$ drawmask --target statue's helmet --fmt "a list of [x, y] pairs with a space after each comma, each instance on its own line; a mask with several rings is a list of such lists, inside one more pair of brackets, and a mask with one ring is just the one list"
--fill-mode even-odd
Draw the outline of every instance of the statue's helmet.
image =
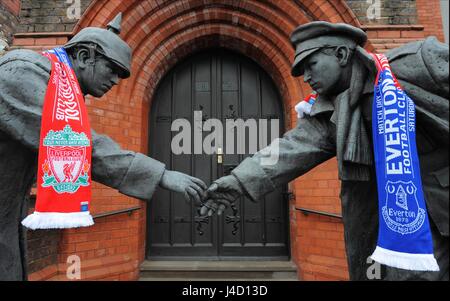
[[123, 78], [127, 78], [130, 76], [132, 52], [128, 44], [119, 37], [120, 32], [121, 14], [120, 12], [108, 25], [106, 29], [94, 27], [88, 27], [83, 29], [78, 33], [69, 41], [63, 46], [66, 50], [76, 46], [81, 45], [95, 44], [96, 48], [95, 50], [104, 56], [117, 66], [120, 71], [119, 77]]

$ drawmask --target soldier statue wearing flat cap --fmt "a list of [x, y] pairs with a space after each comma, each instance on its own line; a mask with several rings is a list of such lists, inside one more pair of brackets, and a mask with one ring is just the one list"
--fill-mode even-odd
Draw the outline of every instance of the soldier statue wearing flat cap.
[[[52, 67], [49, 59], [39, 53], [28, 50], [14, 50], [0, 58], [0, 167], [2, 174], [0, 181], [0, 280], [19, 280], [26, 279], [26, 249], [23, 229], [20, 223], [27, 213], [26, 199], [36, 178], [37, 154], [39, 143], [43, 102]], [[183, 193], [186, 199], [200, 201], [206, 186], [201, 180], [182, 173], [167, 170], [164, 164], [142, 154], [122, 149], [111, 138], [92, 132], [92, 179], [117, 190], [123, 194], [149, 201], [158, 185], [169, 190]], [[119, 83], [119, 79], [130, 77], [131, 49], [119, 36], [121, 16], [120, 14], [108, 25], [108, 29], [94, 28], [84, 28], [63, 47], [67, 53], [83, 94], [101, 97]]]
[[[267, 148], [246, 159], [227, 176], [216, 180], [208, 190], [208, 198], [201, 210], [201, 214], [221, 213], [240, 196], [245, 195], [255, 202], [277, 187], [295, 179], [330, 158], [337, 156], [339, 178], [341, 182], [341, 199], [346, 249], [350, 280], [367, 280], [368, 269], [374, 264], [369, 258], [377, 245], [377, 239], [379, 218], [378, 211], [377, 180], [375, 173], [372, 134], [372, 106], [374, 94], [374, 84], [378, 71], [373, 57], [363, 49], [367, 39], [365, 32], [350, 25], [318, 21], [299, 26], [290, 37], [295, 51], [292, 76], [301, 76], [318, 94], [309, 114], [298, 120], [297, 126]], [[416, 271], [396, 268], [381, 265], [381, 280], [425, 279], [430, 280], [448, 280], [449, 260], [449, 163], [448, 159], [449, 109], [449, 49], [447, 45], [439, 42], [433, 36], [421, 41], [414, 42], [389, 51], [385, 54], [400, 85], [415, 103], [416, 119], [416, 138], [423, 191], [429, 218], [435, 257], [441, 271]], [[261, 163], [266, 154], [277, 152], [280, 157], [275, 165]], [[401, 201], [401, 190], [396, 197]]]

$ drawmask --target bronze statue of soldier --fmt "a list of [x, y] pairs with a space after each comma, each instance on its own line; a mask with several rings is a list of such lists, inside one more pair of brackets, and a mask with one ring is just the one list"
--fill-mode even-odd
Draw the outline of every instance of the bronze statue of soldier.
[[[27, 278], [25, 236], [20, 222], [27, 214], [27, 206], [26, 199], [35, 180], [37, 164], [42, 108], [51, 70], [51, 63], [47, 58], [36, 52], [28, 50], [14, 50], [0, 58], [0, 168], [2, 172], [0, 180], [0, 280], [23, 280]], [[164, 164], [140, 153], [121, 149], [111, 138], [92, 131], [93, 150], [92, 155], [92, 179], [117, 190], [123, 194], [144, 200], [150, 200], [157, 186], [173, 191], [183, 193], [186, 200], [200, 202], [207, 185], [201, 180], [179, 172], [167, 170]], [[130, 77], [131, 61], [131, 48], [119, 37], [121, 14], [108, 25], [108, 29], [90, 27], [82, 30], [63, 46], [68, 53], [83, 94], [101, 97], [122, 79]]]

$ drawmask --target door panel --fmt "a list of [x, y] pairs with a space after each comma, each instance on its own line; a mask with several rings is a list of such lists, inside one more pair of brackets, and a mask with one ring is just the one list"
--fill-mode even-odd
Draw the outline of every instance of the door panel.
[[[260, 118], [280, 120], [280, 129], [283, 124], [281, 102], [275, 87], [267, 74], [251, 60], [231, 52], [220, 50], [213, 50], [192, 56], [169, 72], [159, 85], [153, 101], [150, 119], [150, 132], [149, 147], [151, 156], [165, 163], [168, 169], [180, 171], [202, 179], [208, 185], [218, 178], [227, 174], [245, 158], [249, 155], [249, 140], [253, 139], [259, 143], [259, 139], [271, 141], [273, 137], [265, 137], [266, 135], [249, 136], [248, 131], [241, 137], [226, 129], [226, 121], [241, 118], [245, 120], [254, 119], [257, 123]], [[147, 230], [147, 258], [210, 258], [263, 257], [283, 258], [288, 256], [288, 216], [287, 201], [283, 200], [284, 187], [273, 192], [257, 202], [240, 199], [221, 216], [215, 216], [207, 218], [199, 216], [197, 207], [185, 202], [182, 195], [158, 188], [148, 207]], [[216, 147], [221, 147], [225, 152], [222, 165], [217, 162], [217, 155], [205, 153], [202, 148], [203, 140], [212, 132], [202, 131], [200, 120], [194, 121], [194, 111], [202, 111], [202, 122], [212, 118], [221, 120], [223, 125], [223, 144], [216, 142]], [[174, 155], [171, 151], [171, 139], [180, 132], [171, 132], [171, 123], [180, 117], [188, 120], [191, 125], [191, 154]], [[246, 154], [237, 153], [238, 139], [246, 145]], [[195, 135], [201, 136], [201, 142], [194, 142]], [[270, 135], [270, 124], [266, 130]]]

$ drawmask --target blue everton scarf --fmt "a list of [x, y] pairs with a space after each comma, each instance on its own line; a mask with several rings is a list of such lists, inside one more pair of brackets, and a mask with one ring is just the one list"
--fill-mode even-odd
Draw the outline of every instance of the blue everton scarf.
[[378, 244], [371, 258], [379, 263], [402, 269], [424, 271], [440, 271], [433, 253], [433, 244], [422, 186], [420, 169], [415, 136], [415, 105], [402, 89], [393, 75], [386, 57], [381, 54], [372, 54], [376, 62], [378, 70], [377, 80], [375, 84], [372, 114], [372, 126], [379, 206], [379, 223]]

